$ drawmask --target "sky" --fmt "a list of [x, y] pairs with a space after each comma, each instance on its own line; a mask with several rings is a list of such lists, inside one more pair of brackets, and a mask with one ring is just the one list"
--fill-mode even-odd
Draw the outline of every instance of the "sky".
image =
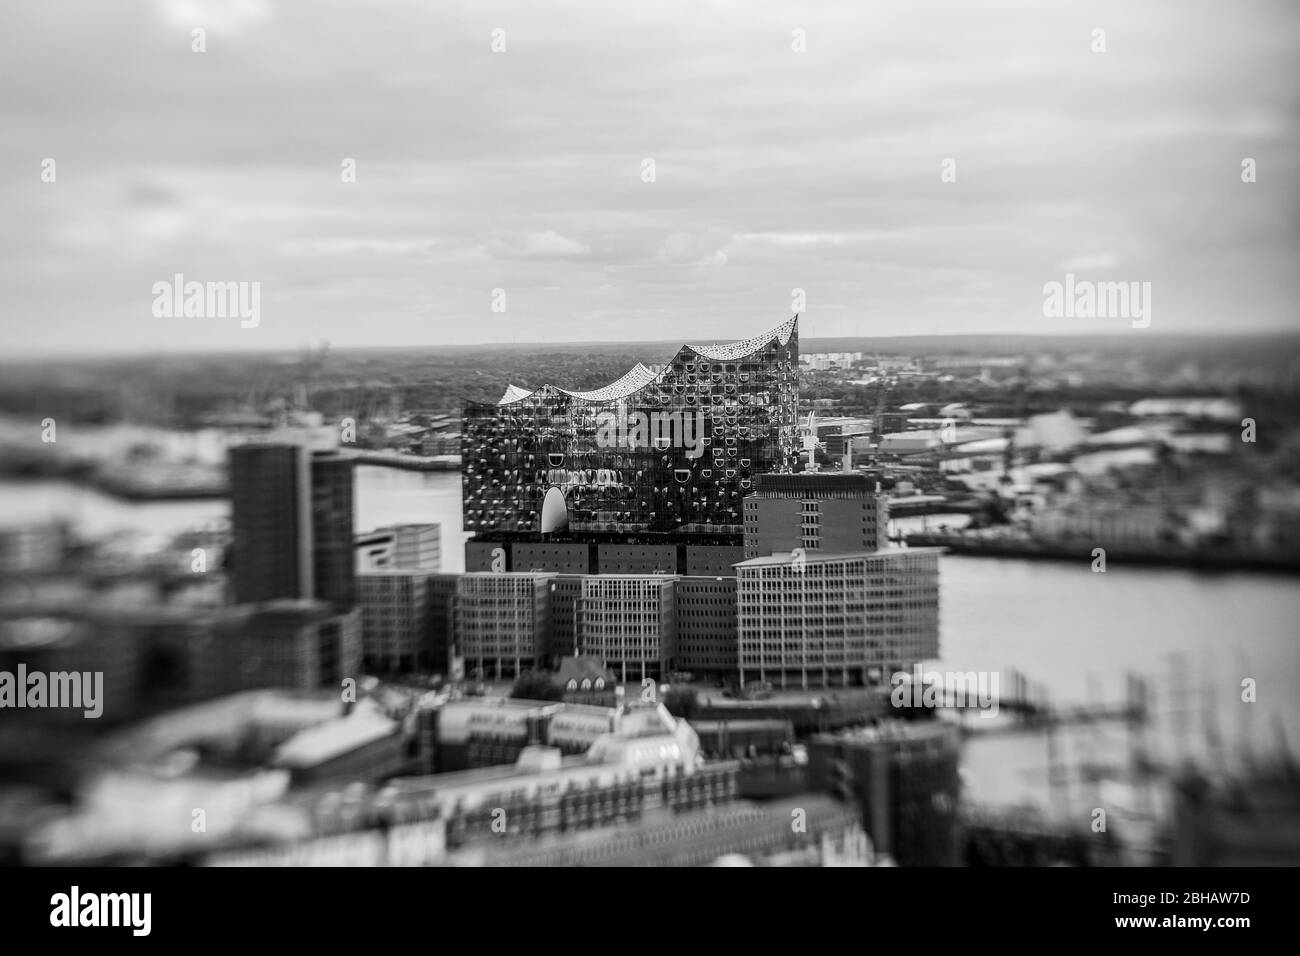
[[[1296, 330], [1300, 292], [1300, 4], [1283, 0], [1104, 2], [865, 0], [842, 2], [336, 2], [46, 0], [0, 5], [0, 356], [284, 349], [328, 340], [335, 347], [579, 341], [723, 341], [755, 335], [800, 310], [802, 337], [987, 333], [1229, 333]], [[1145, 328], [1122, 316], [1045, 316], [1045, 284], [1077, 280], [1151, 283]], [[154, 284], [184, 282], [257, 284], [257, 324], [233, 316], [166, 314]], [[1246, 158], [1254, 160], [1254, 182], [1242, 182]]]

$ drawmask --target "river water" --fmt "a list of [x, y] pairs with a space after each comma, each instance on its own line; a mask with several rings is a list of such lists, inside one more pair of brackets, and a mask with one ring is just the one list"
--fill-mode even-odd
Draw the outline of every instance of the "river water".
[[[1143, 737], [1147, 752], [1171, 764], [1193, 757], [1204, 764], [1232, 768], [1284, 746], [1294, 754], [1300, 737], [1300, 640], [1300, 593], [1295, 577], [1110, 566], [1105, 573], [1093, 573], [1091, 565], [946, 555], [941, 562], [941, 660], [925, 664], [927, 669], [998, 673], [1003, 695], [1010, 694], [1008, 671], [1014, 668], [1042, 686], [1056, 704], [1121, 702], [1127, 673], [1136, 671], [1150, 681], [1153, 718]], [[992, 804], [1029, 803], [1073, 816], [1098, 803], [1095, 788], [1067, 775], [1065, 786], [1049, 790], [1047, 770], [1052, 749], [1065, 764], [1123, 764], [1137, 739], [1117, 723], [1101, 723], [1059, 732], [1051, 742], [1041, 733], [1009, 733], [972, 737], [965, 750], [965, 774], [974, 799]], [[228, 515], [228, 502], [220, 500], [133, 504], [64, 482], [0, 482], [0, 524], [59, 515], [94, 537], [122, 529], [139, 534], [170, 534]], [[430, 521], [442, 524], [443, 568], [463, 571], [460, 474], [428, 473], [364, 466], [357, 469], [356, 528], [362, 530], [388, 523]], [[947, 520], [932, 517], [897, 522], [900, 531]], [[1256, 702], [1242, 701], [1242, 681], [1256, 681]], [[980, 728], [1003, 721], [969, 717], [966, 722]]]

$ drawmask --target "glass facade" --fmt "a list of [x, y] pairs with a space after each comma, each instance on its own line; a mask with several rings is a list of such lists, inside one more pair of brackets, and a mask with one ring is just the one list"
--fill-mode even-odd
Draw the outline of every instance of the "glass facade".
[[574, 392], [547, 385], [530, 392], [511, 385], [497, 404], [470, 403], [465, 407], [462, 445], [464, 528], [469, 533], [640, 532], [735, 533], [741, 529], [741, 503], [758, 474], [791, 471], [797, 460], [798, 316], [766, 334], [728, 345], [682, 347], [669, 363], [654, 371], [641, 364], [612, 384], [590, 392]]

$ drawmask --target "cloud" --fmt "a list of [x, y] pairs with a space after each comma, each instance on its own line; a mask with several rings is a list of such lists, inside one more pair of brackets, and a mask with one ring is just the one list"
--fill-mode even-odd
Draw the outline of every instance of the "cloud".
[[236, 35], [245, 32], [266, 20], [270, 15], [270, 0], [157, 0], [156, 6], [161, 16], [173, 25], [189, 29], [200, 27], [226, 35]]
[[722, 247], [728, 241], [725, 232], [713, 229], [698, 233], [683, 231], [675, 231], [665, 238], [659, 249], [656, 257], [659, 263], [706, 268], [717, 268], [727, 264], [728, 258]]
[[525, 259], [555, 259], [559, 260], [585, 258], [591, 254], [591, 250], [587, 245], [565, 237], [552, 230], [530, 233], [524, 236], [493, 240], [488, 247], [493, 254], [502, 258]]
[[335, 237], [292, 241], [284, 244], [283, 249], [287, 255], [344, 255], [363, 254], [396, 256], [431, 255], [445, 244], [438, 239], [430, 237]]
[[[489, 19], [469, 5], [311, 0], [105, 4], [84, 0], [7, 5], [0, 37], [0, 203], [8, 228], [0, 231], [0, 352], [296, 347], [306, 329], [343, 347], [476, 341], [499, 286], [538, 339], [584, 340], [629, 323], [665, 339], [739, 339], [786, 317], [793, 287], [807, 291], [807, 322], [821, 333], [1084, 331], [1042, 321], [1040, 287], [1051, 275], [1093, 269], [1157, 283], [1166, 319], [1154, 333], [1219, 330], [1227, 313], [1242, 332], [1293, 327], [1300, 290], [1293, 252], [1300, 237], [1300, 107], [1288, 82], [1300, 55], [1300, 7], [1291, 0], [1256, 0], [1249, 16], [1227, 17], [1209, 0], [1096, 1], [1083, 21], [1074, 8], [1028, 0], [808, 4], [793, 23], [788, 8], [666, 1], [643, 7], [581, 3], [582, 16], [560, 20], [524, 0], [500, 0]], [[138, 290], [177, 271], [210, 279], [257, 277], [277, 312], [252, 338], [237, 329], [143, 322]], [[1106, 25], [1110, 52], [1089, 52], [1093, 25]], [[208, 28], [208, 53], [190, 52], [190, 28]], [[506, 29], [508, 53], [492, 54], [490, 29]], [[1241, 160], [1257, 160], [1258, 183], [1240, 182]], [[42, 158], [58, 160], [58, 182], [41, 182]], [[940, 180], [942, 159], [956, 159], [957, 182]], [[640, 180], [642, 158], [656, 159], [656, 182]], [[806, 53], [791, 50], [792, 27], [806, 30]], [[342, 159], [357, 160], [356, 182], [341, 181]]]
[[734, 236], [733, 241], [738, 244], [767, 244], [782, 247], [801, 247], [838, 246], [882, 240], [891, 238], [888, 233], [876, 232], [795, 233], [764, 232], [760, 233], [745, 233]]
[[1065, 260], [1057, 266], [1057, 270], [1063, 272], [1077, 272], [1110, 270], [1116, 268], [1117, 258], [1114, 252], [1105, 251], [1097, 253], [1082, 255]]

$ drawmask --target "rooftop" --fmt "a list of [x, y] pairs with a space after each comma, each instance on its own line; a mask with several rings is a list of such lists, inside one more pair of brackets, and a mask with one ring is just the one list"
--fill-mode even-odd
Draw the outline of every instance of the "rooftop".
[[[662, 377], [672, 367], [670, 363], [652, 370], [641, 362], [614, 381], [595, 390], [571, 391], [550, 384], [531, 390], [510, 383], [496, 405], [511, 405], [545, 389], [549, 389], [582, 401], [607, 402], [626, 398]], [[716, 361], [737, 361], [751, 355], [774, 341], [781, 345], [789, 343], [797, 328], [798, 315], [795, 315], [775, 328], [763, 334], [725, 344], [695, 345], [685, 344], [677, 353], [679, 358], [683, 352], [692, 352], [704, 358]]]
[[739, 562], [733, 566], [739, 568], [792, 565], [796, 560], [801, 560], [805, 564], [820, 564], [878, 557], [886, 558], [920, 554], [942, 554], [944, 548], [925, 548], [888, 549], [869, 552], [825, 552], [815, 549], [800, 550], [798, 554], [794, 552], [780, 552]]
[[797, 314], [766, 334], [727, 344], [689, 346], [697, 353], [707, 358], [722, 361], [731, 361], [740, 359], [757, 351], [775, 338], [782, 346], [788, 343], [797, 326]]
[[360, 711], [347, 716], [334, 719], [300, 731], [280, 746], [272, 757], [272, 765], [282, 767], [307, 767], [322, 763], [389, 736], [396, 732], [399, 724], [382, 714]]

